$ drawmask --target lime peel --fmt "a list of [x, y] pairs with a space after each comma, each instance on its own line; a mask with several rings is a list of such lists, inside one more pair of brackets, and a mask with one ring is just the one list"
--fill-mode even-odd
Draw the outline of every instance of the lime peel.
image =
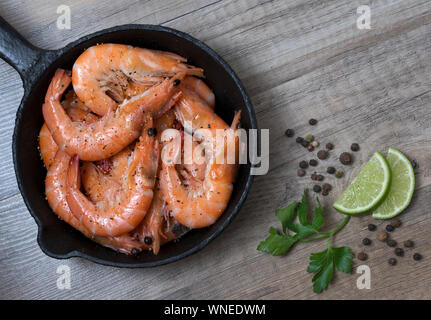
[[414, 171], [410, 161], [408, 160], [406, 156], [399, 151], [393, 148], [389, 148], [387, 158], [388, 163], [392, 172], [392, 180], [386, 198], [373, 210], [372, 217], [376, 219], [388, 219], [394, 217], [404, 211], [410, 203], [413, 195], [415, 184], [415, 180]]
[[391, 181], [391, 171], [389, 165], [382, 153], [376, 152], [362, 169], [340, 198], [334, 203], [333, 207], [339, 211], [346, 214], [358, 214], [370, 211], [378, 205], [379, 205], [386, 195], [389, 189]]

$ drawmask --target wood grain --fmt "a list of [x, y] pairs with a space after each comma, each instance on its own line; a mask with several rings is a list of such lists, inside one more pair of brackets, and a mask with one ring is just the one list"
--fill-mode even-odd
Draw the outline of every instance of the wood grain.
[[[0, 114], [0, 163], [0, 299], [19, 299], [165, 299], [225, 299], [430, 299], [431, 273], [430, 205], [431, 181], [431, 2], [424, 0], [407, 0], [365, 1], [371, 6], [371, 30], [357, 30], [356, 25], [356, 9], [363, 1], [336, 0], [250, 1], [127, 1], [72, 1], [72, 30], [57, 30], [56, 25], [56, 9], [63, 1], [7, 1], [0, 2], [0, 14], [34, 44], [43, 48], [56, 49], [86, 34], [119, 24], [134, 23], [160, 24], [181, 30], [204, 41], [226, 59], [243, 81], [255, 107], [260, 128], [270, 128], [270, 170], [267, 175], [257, 177], [241, 213], [219, 238], [202, 251], [184, 260], [158, 268], [134, 270], [105, 267], [77, 258], [61, 261], [44, 256], [36, 242], [36, 225], [26, 209], [16, 184], [11, 153], [11, 142], [15, 113], [23, 92], [19, 76], [4, 62], [0, 62], [0, 97], [3, 105]], [[399, 243], [411, 237], [416, 243], [415, 251], [422, 252], [424, 260], [416, 263], [411, 257], [413, 251], [409, 250], [396, 267], [389, 266], [387, 260], [393, 256], [391, 249], [376, 240], [364, 250], [368, 253], [372, 277], [370, 290], [357, 290], [356, 285], [357, 274], [337, 274], [329, 289], [320, 295], [312, 294], [311, 275], [305, 271], [310, 252], [322, 250], [325, 243], [300, 244], [286, 257], [275, 257], [256, 251], [257, 243], [265, 237], [269, 226], [277, 224], [273, 210], [298, 198], [304, 187], [311, 187], [310, 179], [296, 177], [297, 162], [314, 156], [283, 135], [286, 128], [294, 128], [298, 135], [314, 134], [321, 143], [332, 142], [336, 147], [328, 161], [320, 164], [316, 171], [324, 171], [328, 163], [337, 163], [337, 155], [356, 142], [361, 145], [361, 151], [355, 154], [355, 165], [346, 169], [346, 178], [339, 180], [326, 178], [335, 187], [330, 196], [323, 199], [328, 229], [343, 218], [329, 207], [373, 153], [395, 146], [420, 164], [416, 170], [417, 186], [412, 205], [401, 216], [403, 226], [392, 235]], [[366, 236], [376, 239], [365, 227], [373, 220], [365, 216], [354, 219], [336, 238], [336, 245], [348, 245], [356, 252], [362, 251], [361, 239]], [[58, 290], [56, 268], [62, 264], [69, 265], [72, 275], [72, 290]], [[306, 121], [312, 117], [320, 120], [317, 126], [309, 127]], [[379, 228], [383, 228], [385, 222], [378, 222]]]

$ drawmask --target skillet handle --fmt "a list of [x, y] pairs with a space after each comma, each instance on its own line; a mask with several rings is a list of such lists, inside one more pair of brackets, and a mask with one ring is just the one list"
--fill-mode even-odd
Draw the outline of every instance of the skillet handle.
[[17, 70], [24, 82], [27, 82], [30, 72], [40, 59], [44, 51], [41, 49], [34, 46], [26, 40], [8, 23], [0, 16], [0, 57]]

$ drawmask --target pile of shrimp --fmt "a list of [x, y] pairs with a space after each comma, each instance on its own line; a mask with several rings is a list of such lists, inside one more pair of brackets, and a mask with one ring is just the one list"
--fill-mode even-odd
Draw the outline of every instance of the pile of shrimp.
[[[101, 44], [89, 48], [80, 55], [69, 72], [58, 68], [48, 88], [42, 109], [44, 120], [39, 136], [39, 146], [42, 159], [47, 170], [45, 185], [46, 198], [54, 213], [61, 219], [90, 239], [104, 246], [125, 254], [136, 254], [148, 250], [157, 254], [163, 244], [177, 240], [191, 229], [208, 227], [222, 215], [230, 199], [237, 170], [237, 164], [221, 164], [216, 161], [217, 155], [205, 155], [205, 161], [182, 164], [175, 161], [162, 161], [161, 151], [170, 142], [169, 138], [162, 138], [166, 129], [176, 129], [184, 140], [184, 135], [192, 135], [200, 128], [208, 128], [212, 132], [218, 129], [235, 131], [239, 126], [240, 114], [236, 112], [231, 127], [215, 113], [215, 95], [202, 79], [204, 70], [187, 64], [185, 58], [173, 53], [115, 44]], [[215, 139], [210, 136], [193, 139], [193, 145], [215, 144]], [[192, 124], [188, 130], [183, 129], [186, 120]], [[226, 140], [224, 148], [232, 147], [227, 144], [238, 142]], [[177, 152], [177, 157], [184, 156], [182, 152]]]

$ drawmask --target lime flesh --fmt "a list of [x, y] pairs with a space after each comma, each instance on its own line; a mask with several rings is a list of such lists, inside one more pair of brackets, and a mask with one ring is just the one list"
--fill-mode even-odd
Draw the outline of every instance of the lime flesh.
[[372, 217], [376, 219], [389, 219], [401, 213], [409, 205], [413, 195], [415, 184], [415, 178], [413, 168], [410, 161], [399, 151], [393, 148], [389, 148], [387, 157], [386, 157], [392, 173], [392, 179], [388, 193], [383, 202], [373, 210]]
[[389, 189], [391, 178], [391, 171], [385, 158], [377, 151], [362, 169], [340, 198], [333, 204], [334, 208], [343, 213], [348, 214], [358, 214], [370, 211], [380, 203]]

